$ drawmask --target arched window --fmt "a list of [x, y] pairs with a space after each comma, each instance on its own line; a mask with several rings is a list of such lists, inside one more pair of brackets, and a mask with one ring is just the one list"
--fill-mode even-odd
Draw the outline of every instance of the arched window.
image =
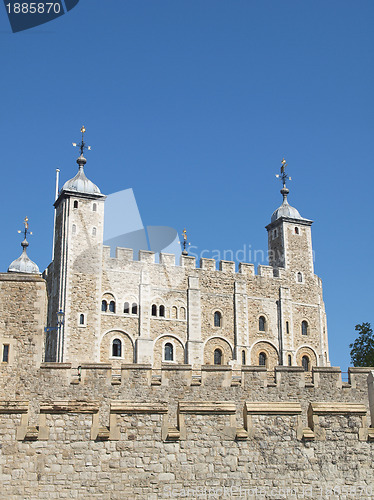
[[76, 199], [73, 204], [73, 208], [76, 209], [78, 208], [78, 202]]
[[297, 227], [295, 227], [295, 234], [299, 234], [299, 228]]
[[84, 314], [80, 314], [79, 320], [79, 324], [82, 325], [86, 324], [85, 323], [85, 319]]
[[121, 357], [122, 353], [122, 343], [120, 339], [114, 339], [112, 343], [112, 356], [115, 357]]
[[260, 316], [259, 319], [259, 331], [263, 332], [265, 331], [266, 321], [266, 320], [264, 316]]
[[106, 300], [102, 300], [101, 311], [103, 312], [107, 312], [107, 308], [108, 306]]
[[222, 351], [219, 349], [215, 349], [214, 354], [214, 364], [217, 365], [221, 365], [222, 363]]
[[242, 365], [245, 365], [246, 363], [246, 354], [244, 350], [242, 352]]
[[266, 366], [267, 357], [265, 353], [264, 352], [260, 352], [259, 355], [259, 365], [262, 366]]
[[173, 306], [171, 310], [171, 315], [172, 319], [177, 319], [178, 314], [177, 316], [177, 314], [178, 310], [176, 306]]
[[180, 319], [185, 320], [186, 318], [186, 309], [183, 307], [181, 307], [180, 310]]
[[95, 226], [94, 228], [93, 226], [92, 231], [92, 235], [95, 236], [96, 236], [97, 231]]
[[297, 281], [301, 283], [302, 281], [303, 283], [303, 277], [301, 272], [298, 272], [297, 275]]
[[217, 327], [221, 327], [222, 321], [222, 316], [220, 312], [219, 311], [215, 311], [214, 314], [214, 326]]
[[302, 359], [302, 366], [304, 369], [304, 371], [309, 371], [309, 360], [308, 356], [303, 356]]
[[162, 305], [160, 305], [159, 310], [159, 316], [161, 317], [165, 317], [165, 307]]
[[152, 316], [157, 316], [157, 308], [156, 304], [153, 304], [151, 308], [151, 312]]
[[124, 305], [124, 314], [129, 314], [130, 310], [129, 302], [125, 302]]
[[115, 313], [115, 303], [114, 301], [110, 301], [109, 306], [109, 310], [110, 312]]
[[132, 303], [132, 314], [137, 314], [138, 310], [138, 307], [136, 303]]
[[174, 358], [173, 353], [173, 345], [170, 343], [166, 343], [164, 349], [164, 360], [167, 361], [173, 361]]
[[301, 327], [301, 331], [302, 335], [308, 335], [308, 325], [307, 321], [303, 320], [305, 321], [302, 321]]
[[74, 223], [72, 226], [72, 233], [75, 234], [76, 234], [76, 226]]
[[95, 203], [93, 203], [92, 209], [95, 213], [97, 210], [97, 204]]
[[292, 366], [292, 358], [290, 354], [288, 356], [288, 365], [291, 366]]

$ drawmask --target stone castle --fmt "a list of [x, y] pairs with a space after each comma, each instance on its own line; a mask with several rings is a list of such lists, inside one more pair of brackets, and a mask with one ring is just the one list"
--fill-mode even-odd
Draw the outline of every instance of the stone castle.
[[304, 218], [289, 204], [284, 162], [281, 171], [283, 201], [267, 225], [270, 266], [258, 266], [257, 275], [252, 264], [220, 261], [218, 271], [214, 259], [201, 259], [199, 265], [184, 251], [179, 257], [161, 252], [157, 264], [153, 252], [140, 251], [136, 261], [131, 249], [117, 247], [115, 259], [103, 242], [105, 196], [84, 174], [83, 138], [76, 176], [64, 184], [55, 201], [54, 258], [42, 275], [27, 255], [27, 218], [22, 254], [0, 277], [0, 390], [0, 474], [3, 498], [175, 498], [336, 498], [370, 497], [373, 483], [374, 399], [374, 372], [369, 368], [350, 368], [348, 382], [343, 382], [339, 368], [330, 367], [325, 309], [320, 278], [314, 274], [311, 228], [312, 221]]

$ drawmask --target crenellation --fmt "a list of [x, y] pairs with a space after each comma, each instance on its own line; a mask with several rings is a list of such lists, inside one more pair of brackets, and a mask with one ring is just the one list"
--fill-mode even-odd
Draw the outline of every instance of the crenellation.
[[235, 273], [235, 262], [222, 260], [219, 263], [219, 270], [222, 272], [227, 273], [231, 273], [231, 274]]

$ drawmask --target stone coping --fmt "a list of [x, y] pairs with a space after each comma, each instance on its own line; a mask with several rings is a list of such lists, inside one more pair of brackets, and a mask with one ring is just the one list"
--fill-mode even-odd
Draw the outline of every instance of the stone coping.
[[192, 365], [186, 364], [184, 365], [180, 364], [162, 363], [161, 368], [164, 371], [192, 371]]
[[0, 281], [26, 282], [40, 282], [45, 283], [45, 279], [40, 275], [42, 274], [20, 273], [0, 273]]
[[[280, 372], [284, 371], [285, 372], [304, 372], [304, 368], [301, 366], [275, 366], [275, 371]], [[314, 371], [314, 368], [313, 369]]]
[[41, 363], [40, 368], [43, 369], [70, 369], [72, 368], [72, 364], [70, 363], [65, 363], [51, 362], [47, 362], [45, 363]]
[[349, 373], [369, 373], [372, 371], [374, 371], [374, 367], [349, 367], [348, 370]]
[[228, 365], [202, 365], [201, 368], [202, 371], [219, 371], [217, 372], [224, 371], [232, 371], [232, 366]]

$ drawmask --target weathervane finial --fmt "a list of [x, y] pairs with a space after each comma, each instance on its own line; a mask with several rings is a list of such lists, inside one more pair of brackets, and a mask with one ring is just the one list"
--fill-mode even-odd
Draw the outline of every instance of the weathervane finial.
[[276, 174], [276, 177], [280, 179], [282, 181], [283, 185], [283, 189], [286, 189], [286, 180], [293, 180], [288, 175], [286, 172], [286, 170], [287, 164], [285, 159], [283, 158], [281, 162], [281, 172], [280, 174]]
[[27, 234], [33, 235], [31, 234], [33, 233], [29, 231], [29, 225], [28, 221], [29, 221], [28, 217], [26, 216], [23, 222], [25, 227], [24, 226], [24, 230], [18, 230], [18, 232], [20, 235], [23, 231], [24, 235], [24, 240], [26, 243]]
[[183, 236], [183, 248], [182, 255], [186, 255], [187, 257], [188, 253], [187, 250], [187, 246], [190, 245], [187, 238], [187, 232], [185, 228], [184, 229], [182, 232]]
[[81, 142], [80, 144], [74, 143], [72, 143], [74, 147], [79, 147], [81, 155], [82, 157], [85, 149], [90, 150], [91, 150], [91, 146], [87, 146], [85, 142], [84, 141], [84, 135], [86, 131], [84, 124], [81, 128], [82, 138]]

